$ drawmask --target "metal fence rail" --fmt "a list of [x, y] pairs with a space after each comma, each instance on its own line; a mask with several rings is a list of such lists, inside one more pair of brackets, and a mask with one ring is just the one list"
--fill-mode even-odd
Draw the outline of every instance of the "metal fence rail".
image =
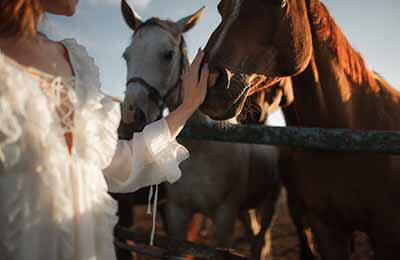
[[[259, 125], [245, 125], [216, 122], [217, 123], [212, 123], [197, 125], [192, 124], [186, 126], [178, 137], [184, 139], [230, 142], [285, 146], [296, 148], [325, 151], [348, 152], [368, 152], [400, 155], [400, 133], [395, 131], [368, 131], [348, 129], [298, 128], [300, 127], [274, 127]], [[221, 259], [244, 260], [252, 260], [249, 258], [241, 256], [230, 250], [210, 248], [206, 246], [188, 242], [184, 242], [161, 236], [156, 235], [154, 241], [155, 247], [144, 247], [133, 245], [128, 245], [122, 241], [131, 240], [137, 243], [146, 244], [149, 242], [149, 235], [138, 230], [132, 230], [121, 227], [115, 227], [115, 245], [120, 248], [161, 259], [182, 259], [183, 256], [190, 255], [202, 259]]]
[[245, 125], [222, 123], [217, 122], [199, 125], [187, 125], [179, 136], [179, 138], [183, 138], [195, 140], [200, 140], [247, 143], [285, 146], [326, 151], [357, 152], [372, 152], [390, 154], [400, 154], [400, 133], [395, 131], [367, 131], [348, 129], [298, 128], [300, 127], [274, 127], [259, 125]]
[[233, 251], [234, 250], [212, 248], [207, 246], [183, 241], [176, 240], [170, 237], [161, 236], [156, 234], [154, 241], [154, 247], [146, 246], [146, 247], [134, 245], [128, 245], [122, 241], [128, 240], [135, 241], [135, 243], [144, 244], [148, 244], [149, 242], [150, 234], [144, 232], [137, 229], [128, 229], [120, 226], [116, 226], [114, 231], [115, 241], [115, 245], [120, 248], [130, 251], [160, 259], [183, 259], [184, 256], [190, 255], [202, 259], [247, 260], [253, 260], [253, 259], [242, 256]]

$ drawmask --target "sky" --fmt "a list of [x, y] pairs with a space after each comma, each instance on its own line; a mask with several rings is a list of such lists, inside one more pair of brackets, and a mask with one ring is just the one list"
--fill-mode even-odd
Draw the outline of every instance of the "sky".
[[[122, 97], [125, 89], [126, 73], [125, 63], [121, 57], [124, 50], [129, 44], [132, 32], [125, 24], [120, 12], [120, 0], [80, 0], [76, 14], [72, 17], [66, 17], [46, 15], [45, 30], [50, 37], [56, 39], [73, 38], [86, 47], [90, 55], [94, 57], [96, 62], [100, 69], [102, 88], [105, 92], [113, 96]], [[362, 54], [369, 68], [378, 72], [393, 86], [400, 90], [400, 0], [325, 0], [324, 2], [354, 48]], [[219, 23], [220, 19], [216, 7], [219, 1], [215, 0], [127, 0], [144, 20], [154, 16], [164, 18], [169, 18], [175, 21], [193, 13], [203, 6], [206, 7], [204, 15], [197, 25], [185, 35], [191, 59], [194, 55], [196, 50], [205, 45], [209, 36]], [[275, 113], [270, 120], [271, 125], [284, 125], [283, 118], [279, 113]]]

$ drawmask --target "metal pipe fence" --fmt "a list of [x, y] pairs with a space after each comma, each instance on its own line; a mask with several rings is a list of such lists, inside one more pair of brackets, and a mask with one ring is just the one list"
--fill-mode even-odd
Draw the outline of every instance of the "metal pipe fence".
[[[216, 122], [212, 123], [198, 125], [192, 124], [186, 126], [178, 137], [184, 139], [229, 142], [234, 142], [267, 145], [285, 146], [294, 148], [336, 152], [362, 152], [400, 155], [400, 133], [395, 131], [385, 131], [342, 129], [307, 128], [299, 127], [274, 127], [262, 125], [245, 125]], [[183, 259], [184, 256], [189, 255], [202, 259], [221, 259], [244, 260], [250, 260], [252, 259], [240, 255], [230, 250], [224, 249], [218, 249], [183, 241], [179, 241], [172, 238], [155, 235], [155, 247], [145, 247], [127, 244], [123, 241], [130, 240], [146, 245], [149, 241], [149, 235], [137, 230], [131, 230], [121, 227], [116, 227], [115, 232], [115, 245], [120, 248], [130, 251], [160, 259]]]
[[307, 128], [299, 127], [275, 127], [260, 125], [244, 125], [224, 123], [209, 123], [200, 125], [190, 125], [186, 126], [178, 137], [186, 139], [246, 143], [283, 146], [324, 151], [351, 152], [368, 152], [388, 154], [400, 154], [400, 133], [395, 131], [375, 131], [371, 130], [367, 131], [362, 130], [344, 129]]

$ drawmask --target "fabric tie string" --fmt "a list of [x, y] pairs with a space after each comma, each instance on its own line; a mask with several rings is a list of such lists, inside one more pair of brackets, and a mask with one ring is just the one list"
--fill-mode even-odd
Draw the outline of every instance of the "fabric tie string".
[[155, 185], [154, 199], [153, 204], [153, 212], [151, 209], [151, 201], [153, 197], [153, 186], [150, 186], [148, 201], [147, 214], [152, 214], [152, 228], [150, 240], [150, 246], [152, 246], [154, 245], [154, 241], [156, 226], [156, 216], [157, 212], [158, 194], [158, 185]]

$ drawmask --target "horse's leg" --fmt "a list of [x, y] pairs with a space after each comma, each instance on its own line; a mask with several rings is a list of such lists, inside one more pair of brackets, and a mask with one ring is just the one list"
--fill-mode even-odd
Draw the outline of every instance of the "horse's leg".
[[[197, 239], [201, 229], [204, 218], [202, 215], [197, 213], [198, 214], [194, 214], [191, 220], [190, 224], [188, 228], [187, 236], [186, 237], [186, 241], [195, 242], [196, 242]], [[194, 256], [187, 256], [183, 259], [187, 260], [191, 260], [195, 259]]]
[[191, 210], [180, 207], [174, 204], [175, 203], [168, 202], [167, 205], [166, 209], [166, 213], [168, 225], [168, 236], [178, 240], [184, 241], [186, 238], [187, 231], [193, 214]]
[[[244, 210], [240, 212], [239, 213], [238, 217], [242, 224], [247, 238], [245, 238], [253, 244], [254, 242], [255, 237], [254, 236], [254, 232], [252, 226], [252, 219], [251, 212], [248, 210]], [[235, 245], [234, 245], [235, 247], [237, 246]], [[253, 251], [253, 248], [252, 249]]]
[[[166, 213], [168, 225], [168, 236], [176, 240], [185, 241], [188, 229], [191, 219], [193, 215], [192, 211], [186, 208], [183, 208], [168, 200], [166, 208]], [[168, 259], [183, 259], [179, 256], [173, 256]], [[176, 252], [168, 252], [172, 255]]]
[[310, 214], [307, 219], [311, 227], [311, 229], [315, 237], [317, 246], [322, 260], [350, 260], [350, 243], [349, 243], [352, 232], [345, 232], [337, 229], [337, 228], [329, 226], [322, 222], [320, 218], [314, 215]]
[[186, 240], [192, 242], [196, 242], [197, 238], [203, 223], [204, 217], [200, 214], [194, 214], [188, 230], [187, 236]]
[[307, 238], [304, 232], [304, 226], [303, 222], [304, 216], [304, 211], [300, 204], [298, 203], [297, 199], [291, 196], [289, 190], [287, 193], [287, 203], [290, 215], [292, 220], [295, 225], [297, 231], [297, 235], [300, 245], [300, 259], [303, 260], [313, 260], [314, 256], [312, 252], [308, 243]]
[[163, 229], [164, 229], [166, 233], [168, 230], [168, 224], [167, 211], [167, 207], [166, 203], [162, 203], [157, 206], [157, 208], [158, 212], [161, 218], [162, 222]]
[[[307, 238], [304, 232], [304, 225], [303, 221], [305, 216], [304, 213], [304, 207], [296, 194], [297, 184], [295, 181], [294, 175], [296, 171], [293, 164], [294, 160], [294, 154], [292, 149], [286, 148], [280, 148], [280, 152], [278, 161], [279, 171], [280, 176], [282, 181], [286, 188], [287, 194], [286, 199], [289, 212], [291, 218], [296, 228], [296, 233], [298, 240], [300, 244], [300, 260], [313, 260], [314, 256], [310, 248], [308, 243]], [[292, 106], [291, 106], [283, 110], [285, 116], [285, 120], [287, 116], [293, 124], [296, 120], [296, 114]]]
[[[128, 199], [120, 198], [119, 197], [118, 204], [118, 217], [119, 215], [118, 225], [129, 228], [133, 225], [133, 218], [132, 205]], [[132, 255], [129, 251], [116, 248], [116, 252], [117, 258], [119, 260], [130, 260], [132, 259]]]
[[222, 205], [217, 211], [214, 217], [214, 221], [216, 228], [216, 235], [217, 247], [226, 248], [231, 247], [233, 240], [234, 223], [238, 212], [237, 208], [229, 205]]
[[280, 192], [281, 185], [277, 184], [271, 192], [264, 202], [262, 206], [259, 210], [261, 214], [261, 228], [259, 233], [257, 234], [253, 251], [253, 257], [256, 259], [266, 259], [271, 253], [271, 245], [270, 226], [275, 212], [275, 208]]

